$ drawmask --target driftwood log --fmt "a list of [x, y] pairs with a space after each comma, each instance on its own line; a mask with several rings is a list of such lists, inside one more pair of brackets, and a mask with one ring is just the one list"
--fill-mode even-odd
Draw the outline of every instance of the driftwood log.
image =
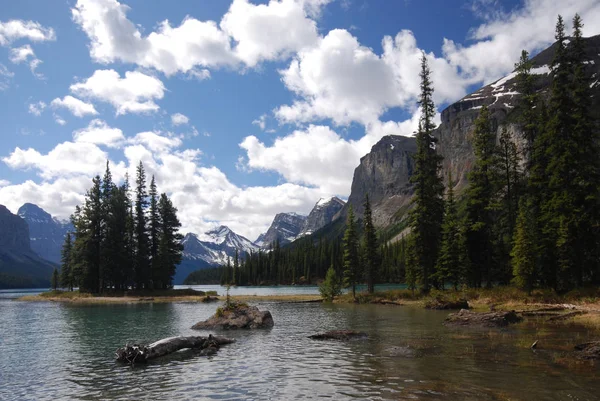
[[309, 336], [310, 339], [317, 340], [335, 340], [346, 341], [353, 340], [368, 339], [368, 334], [363, 332], [359, 332], [350, 330], [335, 330], [322, 333], [316, 334]]
[[200, 349], [202, 355], [213, 355], [221, 346], [232, 343], [236, 340], [227, 338], [214, 336], [212, 334], [207, 337], [198, 336], [176, 337], [166, 338], [145, 346], [135, 344], [131, 345], [128, 344], [124, 347], [117, 349], [116, 354], [117, 361], [128, 363], [133, 365], [137, 363], [145, 363], [150, 360], [184, 349]]

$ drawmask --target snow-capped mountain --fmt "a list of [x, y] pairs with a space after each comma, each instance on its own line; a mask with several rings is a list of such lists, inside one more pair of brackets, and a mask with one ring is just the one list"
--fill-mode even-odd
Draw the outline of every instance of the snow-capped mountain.
[[299, 237], [312, 234], [326, 225], [332, 222], [340, 210], [344, 207], [345, 203], [344, 201], [336, 197], [331, 197], [329, 198], [321, 198], [315, 205], [308, 216], [302, 229], [299, 235]]
[[62, 246], [66, 235], [68, 231], [72, 231], [72, 225], [68, 222], [62, 222], [55, 218], [38, 206], [30, 203], [26, 203], [18, 209], [18, 215], [25, 220], [29, 228], [29, 232], [32, 250], [44, 259], [60, 264]]
[[295, 240], [302, 230], [306, 221], [307, 217], [296, 213], [278, 213], [266, 233], [260, 235], [254, 243], [263, 249], [269, 249], [273, 243], [279, 241], [280, 246], [287, 244]]
[[241, 258], [246, 253], [257, 251], [260, 248], [246, 238], [237, 234], [225, 226], [221, 226], [213, 230], [207, 232], [202, 236], [192, 233], [187, 233], [182, 241], [184, 247], [182, 263], [178, 267], [174, 279], [174, 284], [181, 284], [188, 274], [195, 270], [208, 267], [226, 264], [228, 257], [233, 258], [237, 249]]

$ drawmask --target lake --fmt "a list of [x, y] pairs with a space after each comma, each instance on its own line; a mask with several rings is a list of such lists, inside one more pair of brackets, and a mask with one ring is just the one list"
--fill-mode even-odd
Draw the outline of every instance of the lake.
[[[271, 310], [276, 325], [271, 330], [228, 332], [224, 335], [238, 339], [236, 343], [222, 348], [215, 356], [203, 357], [192, 351], [183, 351], [134, 368], [114, 362], [114, 350], [128, 342], [150, 342], [174, 335], [208, 335], [189, 329], [193, 324], [212, 315], [218, 304], [176, 303], [79, 306], [53, 303], [13, 301], [19, 291], [0, 291], [0, 400], [131, 400], [265, 399], [278, 400], [305, 399], [509, 400], [596, 400], [600, 398], [600, 368], [589, 363], [565, 360], [560, 352], [547, 349], [567, 349], [590, 338], [590, 333], [582, 327], [552, 327], [536, 321], [506, 329], [466, 329], [446, 328], [441, 324], [447, 313], [400, 306], [257, 302], [258, 308]], [[369, 340], [343, 343], [314, 341], [307, 338], [311, 334], [334, 329], [350, 329], [368, 332]], [[231, 289], [231, 294], [297, 294], [316, 293], [316, 287], [241, 287]], [[538, 338], [540, 350], [532, 351], [528, 346]], [[222, 295], [225, 289], [213, 286]]]

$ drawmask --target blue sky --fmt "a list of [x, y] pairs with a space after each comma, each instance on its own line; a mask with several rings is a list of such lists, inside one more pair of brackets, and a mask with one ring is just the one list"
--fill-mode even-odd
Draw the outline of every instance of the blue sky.
[[510, 72], [522, 48], [535, 52], [552, 43], [554, 20], [559, 12], [568, 20], [578, 11], [584, 19], [586, 36], [600, 33], [600, 6], [596, 0], [539, 0], [517, 1], [472, 0], [464, 2], [435, 0], [427, 1], [342, 0], [204, 1], [83, 0], [43, 1], [26, 0], [0, 3], [0, 202], [14, 211], [24, 202], [35, 202], [59, 218], [66, 218], [81, 201], [93, 175], [103, 171], [103, 160], [110, 159], [117, 180], [142, 160], [163, 191], [169, 192], [179, 210], [185, 231], [203, 232], [220, 222], [253, 239], [268, 226], [276, 212], [289, 211], [307, 213], [321, 196], [348, 196], [354, 167], [383, 134], [410, 135], [416, 128], [419, 56], [426, 51], [432, 70], [439, 110], [476, 88]]

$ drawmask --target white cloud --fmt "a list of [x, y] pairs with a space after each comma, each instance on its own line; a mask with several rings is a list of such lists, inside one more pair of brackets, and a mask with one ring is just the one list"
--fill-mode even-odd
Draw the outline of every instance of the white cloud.
[[143, 132], [139, 133], [134, 137], [129, 140], [129, 143], [142, 145], [151, 151], [156, 152], [166, 152], [174, 148], [179, 147], [182, 143], [181, 139], [176, 137], [170, 137], [164, 136], [159, 133], [158, 132], [147, 132]]
[[303, 2], [292, 0], [272, 0], [267, 4], [254, 5], [245, 0], [234, 0], [220, 24], [221, 28], [237, 43], [234, 49], [236, 56], [251, 68], [262, 60], [275, 60], [288, 57], [292, 54], [304, 48], [312, 46], [317, 43], [319, 37], [315, 21], [307, 17]]
[[30, 45], [26, 43], [26, 45], [16, 48], [10, 48], [9, 59], [12, 63], [17, 64], [24, 62], [28, 63], [31, 71], [34, 76], [39, 79], [43, 79], [44, 78], [43, 74], [36, 72], [37, 67], [43, 62], [36, 57], [34, 52]]
[[266, 127], [266, 118], [267, 118], [266, 114], [263, 114], [257, 119], [253, 121], [252, 122], [253, 125], [257, 125], [262, 131], [264, 131]]
[[10, 182], [8, 180], [0, 179], [0, 187], [2, 187], [10, 185]]
[[73, 137], [75, 143], [87, 143], [99, 145], [105, 145], [109, 147], [117, 147], [125, 141], [125, 137], [121, 129], [111, 127], [105, 122], [99, 119], [94, 119], [89, 123], [88, 127], [75, 131], [74, 130]]
[[2, 91], [6, 90], [10, 86], [10, 82], [14, 75], [4, 64], [0, 63], [0, 91]]
[[171, 121], [172, 125], [176, 126], [183, 125], [187, 125], [189, 122], [189, 118], [186, 116], [180, 113], [176, 113], [171, 115]]
[[28, 112], [36, 116], [40, 116], [45, 108], [47, 107], [46, 103], [42, 101], [38, 101], [38, 102], [30, 104], [29, 104], [28, 108]]
[[5, 22], [0, 22], [0, 45], [6, 46], [19, 39], [27, 39], [36, 42], [56, 40], [55, 31], [51, 28], [46, 28], [34, 21], [12, 20]]
[[56, 114], [53, 115], [56, 123], [62, 126], [66, 125], [67, 122], [63, 118]]
[[196, 79], [200, 81], [206, 80], [211, 78], [211, 74], [209, 70], [207, 69], [191, 69], [188, 73], [188, 78], [192, 79]]
[[116, 109], [116, 114], [153, 112], [158, 110], [159, 106], [154, 101], [157, 99], [163, 99], [165, 88], [162, 82], [157, 78], [138, 71], [127, 71], [122, 79], [116, 70], [96, 70], [91, 77], [82, 82], [71, 85], [70, 89], [73, 93], [81, 96], [85, 98], [89, 98], [109, 103]]
[[254, 5], [245, 0], [234, 0], [219, 25], [214, 21], [201, 21], [188, 16], [176, 27], [166, 20], [158, 24], [158, 29], [145, 37], [135, 24], [126, 17], [129, 7], [114, 0], [78, 0], [72, 11], [73, 19], [90, 38], [90, 55], [97, 62], [110, 63], [118, 60], [156, 69], [168, 75], [183, 72], [200, 79], [210, 78], [210, 72], [205, 68], [237, 67], [243, 64], [252, 68], [261, 61], [281, 59], [307, 46], [313, 45], [318, 39], [317, 24], [312, 20], [330, 0], [272, 0], [267, 4]]
[[87, 115], [97, 115], [98, 113], [95, 108], [93, 104], [85, 102], [72, 96], [68, 95], [62, 99], [58, 98], [54, 99], [51, 103], [51, 106], [55, 108], [65, 108], [69, 110], [74, 116], [79, 117], [83, 117]]

